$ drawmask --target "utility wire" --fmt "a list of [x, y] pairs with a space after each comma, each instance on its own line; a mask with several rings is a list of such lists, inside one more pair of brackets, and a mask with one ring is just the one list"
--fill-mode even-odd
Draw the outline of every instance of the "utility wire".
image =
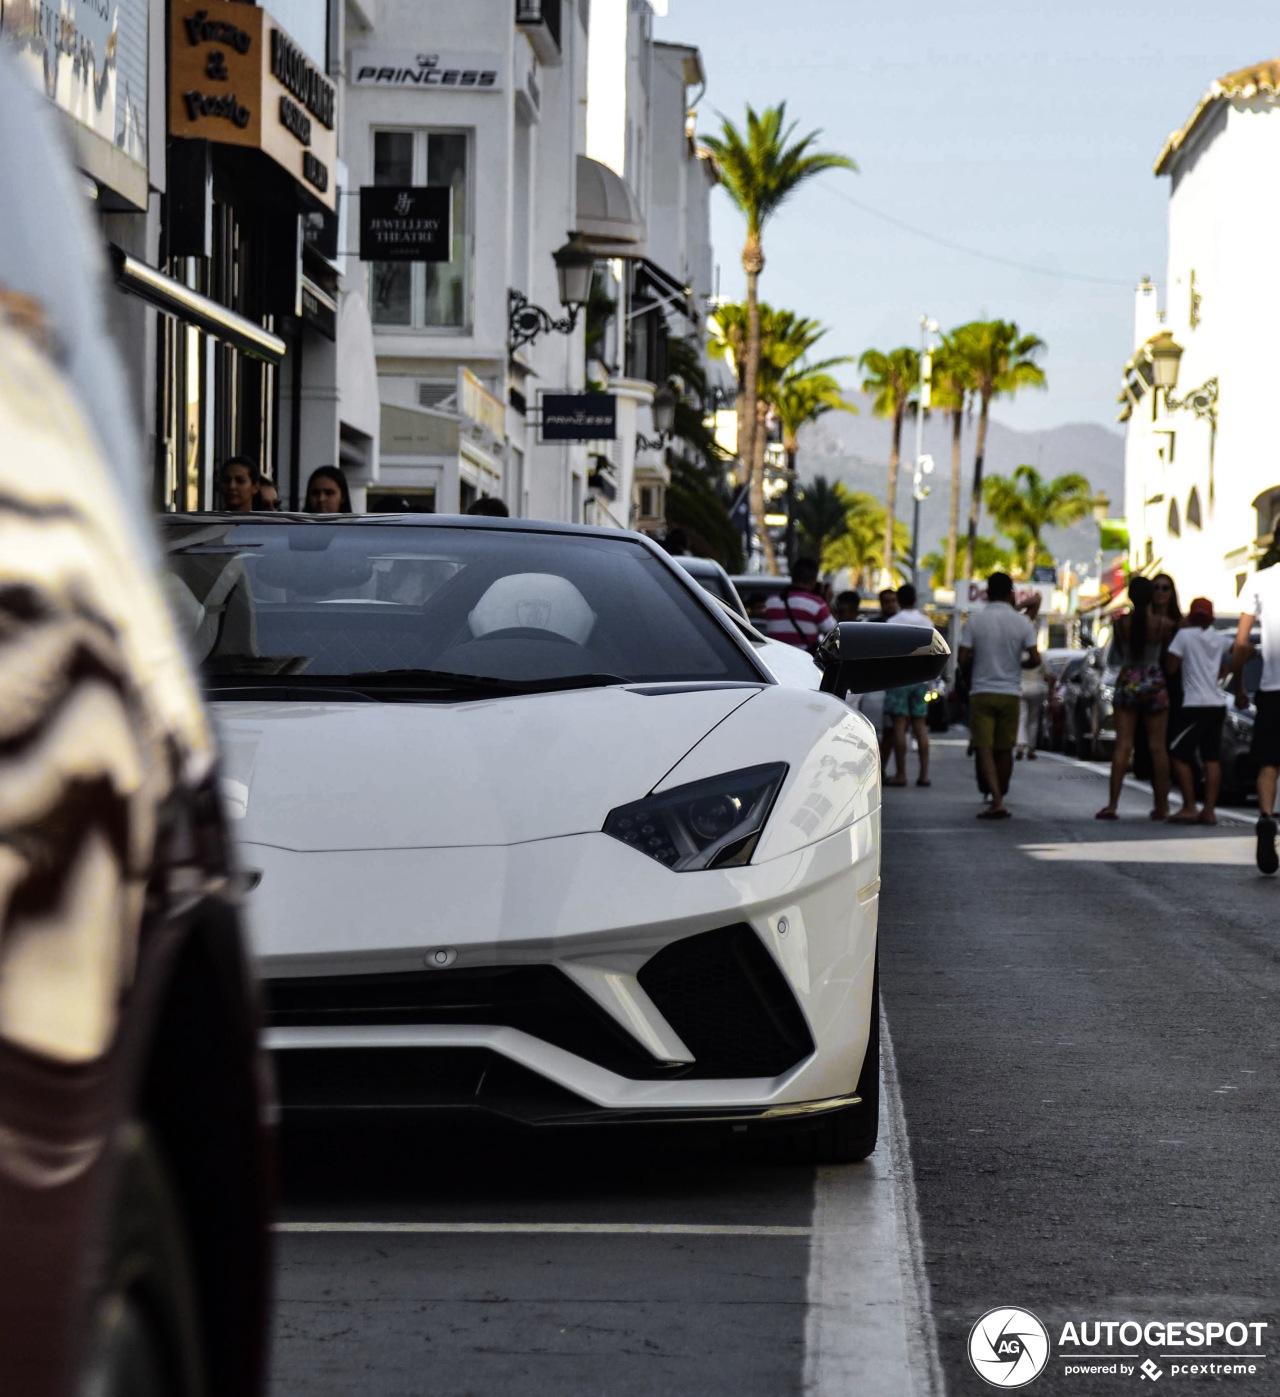
[[956, 242], [910, 224], [896, 217], [868, 205], [825, 182], [820, 187], [833, 196], [841, 199], [871, 216], [882, 220], [907, 232], [953, 251], [1005, 266], [1031, 273], [1063, 280], [1117, 287], [1130, 288], [1137, 283], [1060, 271], [1026, 263]]

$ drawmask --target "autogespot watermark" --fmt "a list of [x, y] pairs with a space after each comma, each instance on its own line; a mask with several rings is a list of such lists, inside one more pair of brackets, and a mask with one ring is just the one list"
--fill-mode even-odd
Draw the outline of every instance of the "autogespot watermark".
[[1131, 1319], [1067, 1321], [1054, 1342], [1044, 1324], [1030, 1311], [1017, 1307], [998, 1307], [987, 1312], [974, 1323], [968, 1339], [968, 1355], [975, 1372], [992, 1387], [1017, 1388], [1032, 1382], [1051, 1364], [1065, 1376], [1107, 1376], [1156, 1383], [1163, 1379], [1204, 1378], [1220, 1379], [1259, 1374], [1265, 1363], [1265, 1336], [1269, 1322], [1213, 1319], [1136, 1321]]

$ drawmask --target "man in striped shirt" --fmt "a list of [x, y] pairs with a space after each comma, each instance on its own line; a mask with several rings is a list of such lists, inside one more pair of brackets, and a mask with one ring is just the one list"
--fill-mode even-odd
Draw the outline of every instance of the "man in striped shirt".
[[835, 627], [835, 621], [817, 588], [819, 569], [817, 562], [810, 558], [799, 558], [791, 568], [791, 585], [785, 593], [772, 595], [768, 599], [765, 610], [765, 633], [772, 639], [811, 649]]

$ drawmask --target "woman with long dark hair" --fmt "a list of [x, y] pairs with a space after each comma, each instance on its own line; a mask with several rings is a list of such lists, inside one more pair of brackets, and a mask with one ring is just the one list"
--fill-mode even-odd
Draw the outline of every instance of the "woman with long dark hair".
[[1153, 789], [1155, 798], [1151, 819], [1167, 819], [1169, 814], [1170, 768], [1166, 742], [1169, 698], [1163, 659], [1177, 627], [1169, 616], [1153, 610], [1154, 588], [1151, 579], [1135, 576], [1129, 583], [1130, 612], [1116, 620], [1111, 652], [1120, 665], [1114, 692], [1116, 740], [1111, 769], [1109, 803], [1096, 813], [1096, 819], [1116, 820], [1118, 803], [1134, 747], [1135, 736], [1140, 720], [1145, 730], [1151, 755]]
[[[1152, 613], [1169, 619], [1173, 623], [1175, 634], [1183, 625], [1183, 616], [1178, 600], [1176, 584], [1170, 573], [1162, 572], [1152, 578], [1153, 596], [1151, 606]], [[1152, 774], [1152, 760], [1145, 726], [1140, 724], [1136, 730], [1132, 772], [1138, 779], [1150, 781]], [[1166, 732], [1171, 735], [1178, 730], [1178, 718], [1182, 703], [1182, 681], [1181, 672], [1167, 676], [1169, 699]]]
[[307, 512], [325, 514], [351, 514], [352, 510], [349, 487], [344, 473], [339, 466], [325, 465], [317, 468], [312, 472], [307, 485], [305, 507]]

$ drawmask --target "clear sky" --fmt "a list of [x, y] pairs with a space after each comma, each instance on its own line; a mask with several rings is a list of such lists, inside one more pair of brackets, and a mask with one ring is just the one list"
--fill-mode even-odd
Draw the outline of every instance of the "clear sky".
[[[1006, 318], [1046, 340], [1049, 389], [998, 407], [1000, 418], [1024, 430], [1085, 421], [1114, 424], [1121, 369], [1132, 348], [1133, 286], [1147, 274], [1164, 290], [1168, 180], [1154, 178], [1151, 167], [1167, 135], [1183, 123], [1214, 78], [1280, 54], [1280, 10], [1266, 0], [1129, 4], [1091, 0], [925, 0], [893, 6], [846, 0], [669, 0], [669, 16], [654, 21], [657, 39], [699, 45], [709, 78], [698, 129], [714, 130], [717, 110], [741, 122], [747, 101], [759, 107], [785, 100], [801, 131], [823, 128], [822, 147], [852, 155], [860, 173], [831, 172], [811, 183], [767, 228], [762, 297], [830, 324], [823, 348], [838, 354], [918, 343], [920, 315], [927, 312], [945, 328], [973, 318]], [[723, 295], [742, 297], [741, 219], [722, 191], [715, 192], [714, 234]], [[897, 227], [882, 214], [941, 239], [1055, 273], [1045, 275], [958, 252]]]

